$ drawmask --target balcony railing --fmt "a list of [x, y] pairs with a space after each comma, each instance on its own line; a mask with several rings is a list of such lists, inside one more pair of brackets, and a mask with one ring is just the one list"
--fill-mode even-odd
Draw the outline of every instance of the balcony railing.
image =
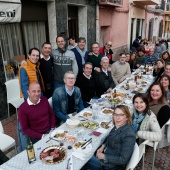
[[133, 0], [133, 2], [138, 4], [145, 5], [158, 5], [159, 4], [159, 0]]
[[99, 0], [99, 5], [106, 6], [110, 6], [119, 7], [123, 5], [123, 0]]

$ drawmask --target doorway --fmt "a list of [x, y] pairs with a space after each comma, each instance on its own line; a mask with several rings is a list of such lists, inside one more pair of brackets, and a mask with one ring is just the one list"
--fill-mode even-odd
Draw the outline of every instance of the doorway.
[[78, 6], [68, 5], [68, 37], [70, 37], [70, 36], [75, 38], [76, 42], [77, 42], [79, 36], [78, 25]]

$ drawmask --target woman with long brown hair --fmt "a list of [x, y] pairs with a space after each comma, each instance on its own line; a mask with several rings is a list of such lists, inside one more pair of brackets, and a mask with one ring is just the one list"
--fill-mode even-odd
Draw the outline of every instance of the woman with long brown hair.
[[161, 58], [166, 62], [164, 63], [170, 62], [170, 55], [168, 51], [164, 51], [161, 56]]
[[170, 108], [168, 104], [168, 100], [167, 100], [164, 88], [160, 82], [156, 82], [152, 84], [148, 90], [148, 94], [147, 96], [148, 98], [151, 111], [156, 115], [160, 126], [161, 127], [169, 120], [170, 116]]
[[160, 141], [161, 139], [161, 130], [159, 124], [155, 115], [150, 109], [149, 106], [149, 102], [146, 95], [145, 94], [137, 93], [133, 98], [134, 112], [133, 110], [132, 121], [133, 119], [132, 127], [135, 132], [137, 137], [139, 138], [137, 142], [142, 143], [143, 140], [156, 141]]

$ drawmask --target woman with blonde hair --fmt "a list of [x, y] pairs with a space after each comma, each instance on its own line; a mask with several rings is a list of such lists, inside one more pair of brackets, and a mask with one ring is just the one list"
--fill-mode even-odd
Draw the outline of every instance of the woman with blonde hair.
[[129, 161], [133, 151], [136, 139], [135, 133], [131, 127], [131, 123], [132, 121], [130, 113], [128, 109], [129, 108], [124, 105], [118, 105], [115, 109], [113, 115], [113, 124], [115, 125], [112, 130], [111, 130], [104, 143], [97, 151], [96, 156], [93, 156], [85, 165], [82, 169], [83, 170], [87, 169], [96, 170], [101, 170], [102, 167], [105, 170], [115, 169], [119, 170], [123, 170], [123, 169]]

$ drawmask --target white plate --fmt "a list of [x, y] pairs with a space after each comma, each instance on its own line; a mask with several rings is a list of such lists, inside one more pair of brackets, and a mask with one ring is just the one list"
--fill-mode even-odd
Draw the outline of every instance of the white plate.
[[[110, 115], [114, 114], [112, 112], [114, 111], [111, 109], [105, 108], [101, 110], [101, 114], [106, 115], [112, 116]], [[102, 111], [106, 111], [104, 110], [108, 110], [112, 111], [111, 113], [107, 114]]]
[[[110, 121], [103, 121], [99, 123], [99, 126], [104, 129], [105, 129], [107, 128], [102, 127], [101, 124], [103, 122], [108, 122]], [[107, 129], [109, 129], [113, 127], [113, 126], [112, 122], [111, 121], [108, 126], [110, 127], [108, 128]]]
[[[79, 142], [76, 142], [73, 147], [73, 151], [77, 152], [86, 153], [90, 152], [92, 149], [92, 144], [91, 143], [87, 145], [85, 149], [82, 149], [81, 146], [79, 148], [75, 148], [75, 144]], [[86, 142], [84, 141], [78, 141], [81, 142]]]
[[[81, 112], [80, 115], [81, 116], [83, 116], [85, 118], [91, 118], [92, 116], [92, 112], [92, 111], [85, 110]], [[90, 113], [91, 115], [91, 116], [87, 116], [89, 117], [83, 115], [86, 113]]]
[[56, 138], [58, 140], [60, 140], [64, 139], [64, 138], [67, 134], [69, 132], [65, 133], [66, 134], [62, 137], [57, 137], [57, 138], [54, 136], [58, 134], [64, 133], [65, 130], [59, 129], [54, 129], [56, 130], [52, 131], [51, 136], [52, 137]]

